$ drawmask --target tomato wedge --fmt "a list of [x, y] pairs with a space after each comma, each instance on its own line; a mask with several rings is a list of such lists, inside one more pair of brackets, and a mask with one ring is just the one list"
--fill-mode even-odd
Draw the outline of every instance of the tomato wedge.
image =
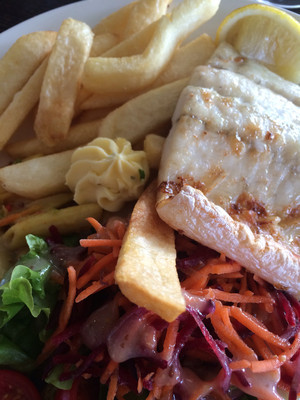
[[34, 385], [27, 377], [20, 373], [15, 371], [9, 370], [0, 370], [0, 399], [13, 400], [41, 400], [41, 397], [38, 391]]

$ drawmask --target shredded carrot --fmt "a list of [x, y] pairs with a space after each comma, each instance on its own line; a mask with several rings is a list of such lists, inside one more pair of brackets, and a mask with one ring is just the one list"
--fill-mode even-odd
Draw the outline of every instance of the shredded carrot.
[[135, 367], [138, 379], [137, 386], [137, 392], [140, 393], [142, 392], [143, 388], [143, 380], [142, 380], [140, 368], [139, 369], [138, 365], [135, 365]]
[[254, 333], [261, 337], [267, 342], [271, 343], [281, 348], [286, 349], [289, 345], [288, 341], [271, 332], [264, 326], [253, 316], [243, 311], [239, 307], [232, 306], [230, 309], [230, 315], [236, 319]]
[[255, 352], [242, 340], [233, 327], [229, 317], [229, 308], [225, 307], [218, 301], [216, 301], [216, 305], [215, 312], [211, 314], [210, 318], [213, 326], [220, 339], [227, 343], [229, 350], [237, 357], [241, 357], [241, 355], [247, 359], [253, 360], [257, 358]]
[[194, 294], [203, 295], [205, 298], [208, 294], [208, 297], [212, 299], [221, 300], [226, 302], [239, 303], [274, 303], [273, 299], [266, 296], [248, 295], [244, 295], [237, 293], [229, 293], [224, 291], [218, 290], [220, 289], [208, 288], [210, 289], [205, 289], [200, 291], [194, 290], [190, 290], [191, 293], [196, 293]]
[[118, 224], [116, 231], [117, 229], [117, 235], [119, 239], [123, 239], [124, 236], [126, 231], [126, 227], [125, 224], [120, 222], [120, 224]]
[[204, 289], [207, 284], [209, 279], [209, 275], [214, 274], [218, 275], [231, 273], [235, 272], [239, 272], [241, 270], [241, 266], [236, 263], [224, 263], [220, 264], [209, 264], [202, 268], [196, 272], [191, 276], [182, 282], [182, 286], [187, 289]]
[[107, 396], [107, 400], [114, 400], [117, 392], [118, 386], [118, 368], [116, 368], [113, 372], [113, 374], [111, 375], [109, 384]]
[[76, 295], [76, 272], [74, 268], [75, 267], [69, 266], [67, 270], [68, 271], [69, 287], [68, 294], [66, 299], [64, 303], [59, 316], [58, 330], [59, 331], [55, 333], [61, 332], [65, 329], [68, 323], [69, 319], [70, 318], [73, 306]]
[[105, 229], [101, 224], [101, 223], [94, 218], [92, 217], [88, 217], [87, 220], [98, 233], [105, 230]]
[[78, 303], [82, 301], [91, 295], [99, 291], [112, 285], [113, 285], [114, 281], [114, 271], [113, 271], [108, 274], [100, 281], [96, 281], [92, 282], [92, 284], [85, 289], [76, 297], [75, 302]]
[[29, 215], [41, 210], [41, 207], [37, 205], [34, 205], [19, 212], [10, 214], [0, 220], [0, 227], [2, 227], [13, 223], [18, 219], [25, 216]]
[[251, 362], [245, 359], [241, 359], [243, 360], [234, 361], [229, 364], [229, 367], [233, 370], [239, 370], [243, 369], [248, 368], [251, 366]]
[[104, 384], [106, 383], [113, 373], [118, 367], [119, 363], [116, 362], [112, 360], [110, 360], [101, 376], [100, 381], [103, 385]]
[[38, 364], [44, 361], [49, 355], [53, 351], [53, 346], [52, 339], [66, 328], [70, 318], [74, 302], [76, 295], [76, 271], [73, 266], [69, 266], [67, 270], [68, 273], [69, 287], [67, 296], [64, 302], [59, 315], [58, 327], [57, 328], [45, 344], [43, 349], [37, 360]]
[[265, 359], [266, 359], [270, 358], [274, 356], [274, 354], [267, 345], [264, 341], [263, 339], [262, 339], [258, 336], [254, 334], [251, 339], [255, 346], [256, 350], [256, 352], [260, 355]]
[[283, 352], [278, 356], [275, 357], [271, 359], [256, 361], [252, 361], [251, 364], [251, 370], [255, 373], [260, 373], [264, 372], [271, 371], [282, 366], [282, 365], [293, 357], [300, 348], [300, 332], [298, 332], [295, 337], [294, 341], [287, 350]]
[[130, 390], [127, 386], [123, 385], [118, 385], [117, 393], [116, 396], [118, 400], [124, 400], [124, 396], [130, 392]]
[[155, 398], [153, 390], [152, 392], [151, 390], [149, 394], [146, 399], [147, 400], [153, 400]]
[[176, 341], [179, 325], [179, 320], [176, 320], [171, 323], [168, 326], [163, 346], [162, 358], [168, 361], [171, 359], [176, 343]]
[[80, 241], [80, 245], [83, 247], [105, 247], [109, 246], [110, 247], [117, 246], [121, 246], [122, 244], [122, 240], [120, 239], [81, 239]]
[[77, 284], [77, 288], [80, 289], [84, 286], [91, 280], [104, 268], [110, 264], [115, 258], [113, 254], [114, 253], [109, 253], [102, 258], [96, 263], [84, 274], [79, 278]]

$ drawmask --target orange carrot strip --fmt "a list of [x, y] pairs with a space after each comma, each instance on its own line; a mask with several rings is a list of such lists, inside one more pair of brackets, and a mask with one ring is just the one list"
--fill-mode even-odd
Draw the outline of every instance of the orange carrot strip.
[[243, 277], [243, 276], [244, 275], [239, 272], [234, 272], [230, 273], [226, 273], [222, 274], [222, 278], [233, 279], [239, 279]]
[[77, 284], [77, 288], [80, 289], [84, 286], [91, 280], [105, 267], [114, 260], [115, 260], [113, 253], [109, 253], [102, 258], [97, 262], [84, 274], [79, 278]]
[[230, 363], [229, 362], [229, 367], [233, 370], [239, 370], [243, 369], [248, 368], [251, 366], [251, 362], [247, 360], [243, 359], [242, 360], [234, 361]]
[[130, 390], [127, 386], [123, 385], [118, 385], [117, 393], [116, 396], [118, 400], [124, 400], [124, 398], [123, 397], [130, 392]]
[[176, 341], [179, 325], [179, 320], [174, 320], [176, 321], [171, 322], [168, 326], [164, 342], [162, 354], [162, 358], [168, 361], [171, 359], [176, 343]]
[[85, 289], [76, 297], [75, 302], [78, 303], [82, 301], [91, 295], [95, 293], [112, 285], [113, 285], [114, 281], [114, 270], [107, 275], [100, 281], [96, 281], [92, 282], [92, 284]]
[[240, 337], [234, 329], [229, 318], [229, 312], [228, 308], [223, 306], [219, 301], [216, 301], [216, 305], [215, 312], [211, 314], [210, 318], [213, 326], [216, 332], [220, 339], [227, 343], [229, 349], [235, 356], [240, 358], [242, 354], [246, 359], [253, 360], [257, 358], [255, 353]]
[[119, 364], [113, 360], [111, 359], [107, 365], [105, 369], [100, 378], [100, 380], [101, 384], [105, 384], [111, 376], [116, 369], [117, 369]]
[[91, 217], [88, 217], [87, 220], [92, 226], [96, 231], [97, 232], [103, 231], [104, 229], [104, 228], [99, 221], [98, 222], [95, 218]]
[[274, 298], [273, 300], [272, 296], [264, 286], [259, 286], [259, 293], [263, 296], [270, 297], [268, 298], [272, 299], [272, 302], [266, 303], [264, 304], [264, 308], [266, 312], [271, 313], [273, 312], [274, 308], [273, 304], [275, 303]]
[[274, 370], [275, 369], [280, 367], [286, 362], [291, 359], [300, 348], [300, 332], [298, 332], [295, 337], [295, 340], [289, 348], [278, 356], [274, 357], [275, 358], [265, 360], [257, 361], [252, 361], [251, 364], [251, 370], [255, 373], [260, 373]]
[[271, 332], [254, 317], [251, 315], [243, 311], [239, 307], [232, 306], [230, 309], [230, 315], [236, 319], [254, 333], [261, 337], [267, 342], [271, 343], [281, 348], [286, 349], [289, 344], [287, 340], [281, 338], [277, 335]]
[[118, 239], [81, 239], [80, 241], [80, 245], [83, 247], [94, 247], [111, 246], [109, 247], [117, 246], [121, 246], [122, 244], [122, 240]]
[[273, 357], [274, 356], [274, 352], [273, 354], [270, 349], [266, 344], [263, 339], [262, 339], [258, 336], [254, 334], [251, 338], [256, 348], [257, 353], [259, 353], [264, 359], [268, 359]]
[[193, 288], [202, 289], [206, 286], [209, 278], [209, 275], [212, 274], [220, 275], [226, 273], [239, 272], [241, 268], [240, 264], [234, 263], [224, 263], [222, 264], [209, 264], [202, 268], [184, 281], [182, 282], [182, 286], [187, 289]]
[[140, 393], [142, 392], [143, 388], [143, 380], [142, 380], [140, 368], [136, 365], [135, 366], [136, 370], [138, 379], [137, 388], [137, 392]]
[[117, 392], [118, 386], [118, 368], [116, 368], [113, 372], [113, 374], [111, 375], [109, 384], [107, 396], [107, 400], [114, 400]]
[[[65, 329], [68, 323], [69, 319], [70, 318], [73, 306], [76, 295], [76, 272], [74, 268], [75, 267], [69, 266], [67, 270], [68, 271], [69, 287], [68, 294], [66, 299], [64, 303], [59, 316], [58, 331], [61, 332]], [[58, 333], [57, 331], [56, 334]]]
[[240, 293], [243, 294], [247, 291], [247, 274], [244, 272], [243, 278], [241, 280]]
[[39, 364], [43, 362], [50, 354], [54, 348], [52, 341], [52, 338], [62, 332], [66, 327], [70, 318], [75, 298], [76, 294], [76, 272], [73, 266], [69, 266], [67, 270], [68, 271], [69, 287], [68, 293], [66, 298], [61, 309], [59, 317], [58, 326], [54, 332], [48, 340], [47, 340], [41, 353], [38, 357], [37, 362]]
[[41, 210], [41, 207], [37, 205], [30, 207], [19, 212], [10, 214], [0, 219], [0, 227], [2, 227], [13, 223], [18, 219], [27, 215], [29, 215]]
[[117, 235], [119, 239], [123, 239], [124, 236], [126, 231], [126, 227], [125, 224], [120, 221], [120, 224], [118, 224], [117, 229]]
[[218, 289], [211, 289], [215, 297], [215, 299], [234, 303], [266, 303], [270, 302], [272, 303], [275, 301], [272, 299], [267, 297], [254, 295], [250, 296], [244, 295], [242, 295], [238, 293], [227, 293]]

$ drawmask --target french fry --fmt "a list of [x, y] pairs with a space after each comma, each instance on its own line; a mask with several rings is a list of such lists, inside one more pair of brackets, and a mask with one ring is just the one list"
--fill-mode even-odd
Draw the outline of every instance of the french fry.
[[171, 1], [172, 0], [139, 0], [130, 3], [102, 20], [93, 28], [93, 32], [97, 35], [107, 33], [113, 34], [118, 38], [119, 42], [141, 30], [145, 27], [158, 19], [166, 13], [167, 8]]
[[[73, 126], [94, 121], [98, 121], [106, 117], [109, 113], [113, 111], [116, 107], [101, 107], [97, 108], [90, 108], [86, 110], [83, 110], [76, 118]], [[71, 128], [72, 130], [72, 125]]]
[[175, 52], [170, 62], [154, 82], [152, 83], [151, 88], [157, 87], [173, 81], [187, 77], [191, 75], [196, 66], [206, 64], [209, 59], [215, 50], [216, 46], [213, 40], [210, 36], [206, 34], [202, 34], [194, 40], [189, 42], [185, 45], [178, 48]]
[[14, 43], [0, 61], [0, 113], [2, 113], [12, 100], [14, 95], [21, 89], [44, 59], [49, 53], [50, 53], [58, 33], [49, 31], [42, 31], [28, 34], [21, 37]]
[[135, 91], [148, 85], [155, 80], [160, 73], [170, 60], [176, 48], [189, 34], [214, 15], [218, 8], [220, 0], [183, 0], [183, 2], [173, 9], [171, 15], [161, 17], [156, 25], [155, 31], [143, 53], [125, 57], [92, 57], [87, 60], [85, 67], [82, 81], [84, 86], [89, 90], [98, 93], [115, 93]]
[[65, 176], [70, 166], [72, 153], [73, 153], [72, 149], [64, 152], [54, 154], [30, 159], [22, 162], [4, 167], [0, 169], [0, 182], [4, 188], [8, 191], [30, 199], [35, 199], [69, 190], [65, 184]]
[[113, 47], [118, 44], [118, 39], [114, 34], [107, 32], [109, 33], [103, 33], [98, 35], [94, 37], [92, 47], [90, 52], [90, 56], [95, 57], [99, 56]]
[[23, 87], [15, 95], [12, 101], [2, 114], [0, 116], [0, 149], [2, 149], [32, 109], [38, 102], [43, 79], [47, 64], [48, 59], [45, 59], [42, 63], [36, 70]]
[[124, 40], [101, 55], [104, 57], [126, 57], [139, 54], [143, 52], [146, 48], [149, 43], [149, 41], [154, 34], [157, 28], [157, 25], [161, 22], [158, 20], [147, 26], [142, 30]]
[[144, 139], [147, 134], [157, 130], [165, 123], [170, 120], [175, 108], [177, 101], [182, 90], [188, 82], [188, 79], [182, 79], [149, 91], [130, 100], [126, 103], [112, 112], [105, 118], [104, 118], [99, 130], [99, 136], [112, 138], [121, 137], [125, 138], [134, 144]]
[[102, 119], [89, 122], [79, 123], [71, 126], [70, 131], [67, 138], [59, 143], [51, 147], [46, 145], [36, 138], [25, 139], [16, 142], [10, 143], [5, 147], [5, 151], [15, 160], [27, 158], [32, 156], [53, 154], [72, 149], [85, 144], [97, 137], [100, 127], [102, 123]]
[[145, 139], [144, 142], [144, 151], [145, 151], [149, 166], [154, 169], [158, 169], [159, 167], [162, 151], [165, 140], [165, 138], [161, 136], [154, 134], [148, 134]]
[[45, 211], [54, 208], [60, 208], [68, 203], [70, 203], [73, 199], [72, 193], [59, 193], [54, 195], [41, 198], [36, 200], [30, 201], [30, 207], [33, 206]]
[[173, 230], [158, 217], [155, 207], [156, 197], [156, 182], [154, 182], [144, 192], [135, 205], [119, 256], [115, 272], [115, 279], [122, 292], [129, 300], [138, 305], [146, 308], [154, 312], [167, 321], [174, 321], [185, 309], [185, 302], [181, 290], [176, 268], [176, 262], [175, 239]]
[[86, 205], [75, 206], [59, 209], [52, 209], [48, 211], [26, 217], [19, 221], [8, 229], [2, 236], [2, 243], [4, 243], [6, 247], [13, 250], [21, 247], [25, 245], [25, 236], [28, 234], [32, 234], [43, 237], [49, 236], [49, 227], [55, 225], [61, 234], [65, 234], [79, 232], [90, 227], [86, 219], [89, 217], [93, 217], [97, 219], [101, 218], [102, 210], [97, 204], [84, 204]]
[[85, 99], [80, 105], [81, 109], [87, 109], [117, 105], [123, 103], [140, 94], [152, 89], [182, 78], [190, 76], [195, 67], [206, 63], [215, 49], [215, 44], [211, 37], [206, 34], [203, 34], [194, 40], [176, 50], [171, 60], [166, 67], [154, 82], [150, 86], [143, 89], [139, 92], [132, 93], [110, 94], [93, 94]]
[[140, 0], [131, 3], [105, 18], [97, 25], [93, 29], [95, 35], [91, 51], [91, 56], [93, 57], [102, 55], [106, 51], [110, 49], [139, 32], [166, 13], [169, 4], [172, 0]]
[[50, 147], [67, 137], [74, 113], [74, 107], [76, 98], [80, 85], [83, 68], [89, 54], [92, 43], [93, 34], [89, 26], [82, 22], [70, 18], [63, 21], [57, 36], [55, 44], [51, 53], [42, 86], [39, 105], [34, 125], [35, 130], [38, 138]]
[[[158, 20], [162, 15], [166, 13], [167, 8], [171, 0], [140, 0], [131, 3], [120, 9], [102, 20], [93, 30], [95, 34], [90, 54], [91, 57], [95, 57], [100, 56], [104, 53], [115, 47], [120, 43], [125, 41], [141, 31], [148, 26], [154, 21]], [[90, 95], [89, 91], [81, 90], [80, 99], [77, 99], [77, 107]]]

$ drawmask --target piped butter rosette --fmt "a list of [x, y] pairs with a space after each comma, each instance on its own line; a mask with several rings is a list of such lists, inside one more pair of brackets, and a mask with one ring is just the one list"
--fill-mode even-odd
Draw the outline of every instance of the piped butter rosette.
[[104, 209], [108, 211], [118, 211], [125, 202], [137, 199], [142, 192], [149, 175], [149, 168], [145, 152], [133, 150], [130, 142], [123, 138], [110, 139], [108, 138], [97, 138], [85, 146], [81, 147], [74, 151], [71, 161], [71, 166], [66, 176], [66, 184], [74, 192], [74, 200], [79, 204], [96, 202]]

